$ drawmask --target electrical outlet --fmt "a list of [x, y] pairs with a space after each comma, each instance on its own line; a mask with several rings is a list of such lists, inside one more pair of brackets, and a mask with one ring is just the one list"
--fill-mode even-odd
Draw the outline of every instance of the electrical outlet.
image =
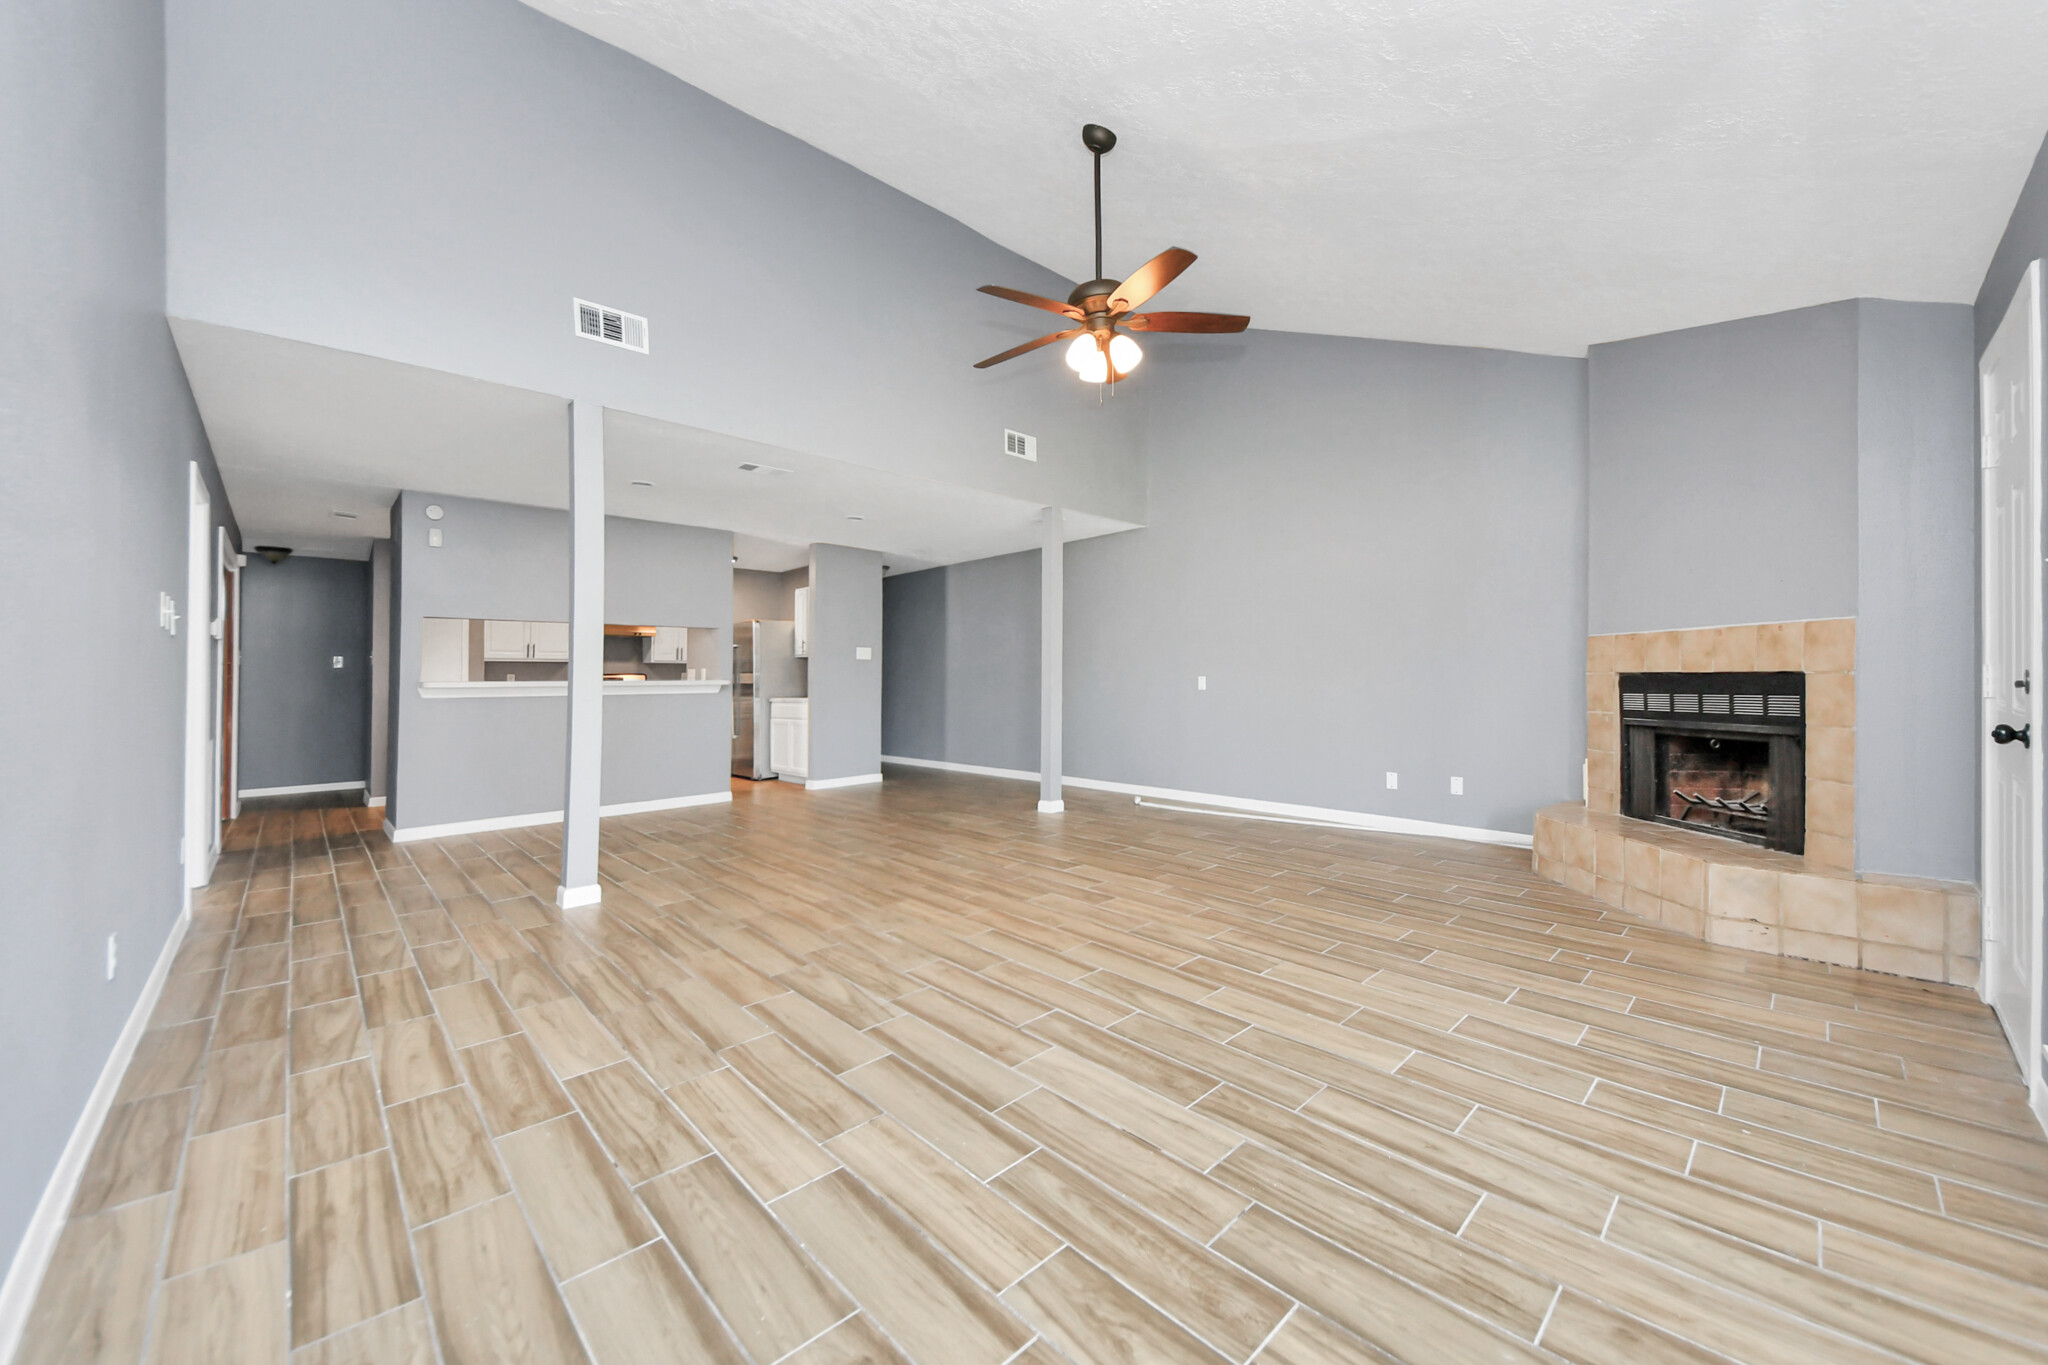
[[1386, 773], [1386, 787], [1391, 790], [1399, 788], [1399, 776], [1397, 772], [1390, 771]]
[[332, 667], [338, 670], [344, 668], [344, 656], [332, 656]]
[[118, 961], [118, 953], [117, 934], [110, 933], [107, 938], [106, 945], [106, 959], [105, 963], [106, 979], [111, 982], [116, 976]]
[[1206, 690], [1207, 682], [1206, 675], [1198, 675], [1197, 684], [1198, 690]]
[[1464, 785], [1462, 776], [1452, 776], [1450, 779], [1450, 793], [1453, 795], [1464, 795]]
[[867, 661], [872, 659], [872, 647], [868, 646], [857, 646], [855, 656], [857, 661]]

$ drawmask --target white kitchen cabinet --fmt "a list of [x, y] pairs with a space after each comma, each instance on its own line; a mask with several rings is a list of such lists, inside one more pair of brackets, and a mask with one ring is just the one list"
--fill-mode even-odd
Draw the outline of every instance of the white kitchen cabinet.
[[769, 767], [780, 777], [802, 780], [807, 777], [809, 751], [809, 698], [775, 698], [770, 700], [770, 740]]
[[421, 683], [454, 683], [469, 681], [469, 623], [467, 619], [427, 617], [421, 621]]
[[794, 621], [794, 657], [806, 658], [810, 656], [811, 615], [811, 590], [808, 586], [795, 589]]
[[496, 620], [487, 619], [483, 623], [483, 658], [487, 661], [526, 660], [565, 661], [569, 659], [569, 627], [567, 622]]
[[496, 620], [486, 619], [483, 623], [483, 656], [486, 661], [521, 660], [530, 658], [528, 622], [516, 620]]
[[642, 637], [643, 647], [643, 661], [653, 663], [687, 664], [688, 628], [680, 627], [656, 627], [653, 636]]
[[528, 657], [537, 660], [567, 662], [570, 657], [570, 631], [568, 622], [542, 621], [527, 622], [532, 650]]

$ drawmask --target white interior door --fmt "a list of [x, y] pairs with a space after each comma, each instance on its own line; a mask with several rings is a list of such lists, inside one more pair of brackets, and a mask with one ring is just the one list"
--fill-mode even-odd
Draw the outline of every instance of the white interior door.
[[2032, 265], [1980, 364], [1982, 615], [1982, 789], [1983, 995], [1994, 1007], [2026, 1078], [2037, 1114], [2042, 1112], [2042, 1023], [2041, 746], [2035, 697], [2041, 684], [2041, 539], [2041, 262]]

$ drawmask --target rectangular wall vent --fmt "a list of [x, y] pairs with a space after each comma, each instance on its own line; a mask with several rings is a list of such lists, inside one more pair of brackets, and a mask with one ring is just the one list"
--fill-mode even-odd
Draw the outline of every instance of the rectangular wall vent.
[[1009, 455], [1035, 462], [1037, 458], [1037, 445], [1035, 437], [1016, 431], [1006, 429], [1004, 433], [1005, 452]]
[[647, 318], [577, 299], [574, 303], [574, 330], [579, 336], [644, 354], [649, 351]]

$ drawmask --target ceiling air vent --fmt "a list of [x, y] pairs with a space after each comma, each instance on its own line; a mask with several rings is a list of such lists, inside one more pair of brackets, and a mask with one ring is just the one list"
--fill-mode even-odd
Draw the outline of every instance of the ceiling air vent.
[[1006, 454], [1034, 462], [1038, 459], [1036, 437], [1015, 431], [1006, 429], [1004, 433], [1004, 444]]
[[578, 299], [574, 303], [574, 320], [576, 335], [644, 354], [648, 352], [648, 326], [646, 318]]

